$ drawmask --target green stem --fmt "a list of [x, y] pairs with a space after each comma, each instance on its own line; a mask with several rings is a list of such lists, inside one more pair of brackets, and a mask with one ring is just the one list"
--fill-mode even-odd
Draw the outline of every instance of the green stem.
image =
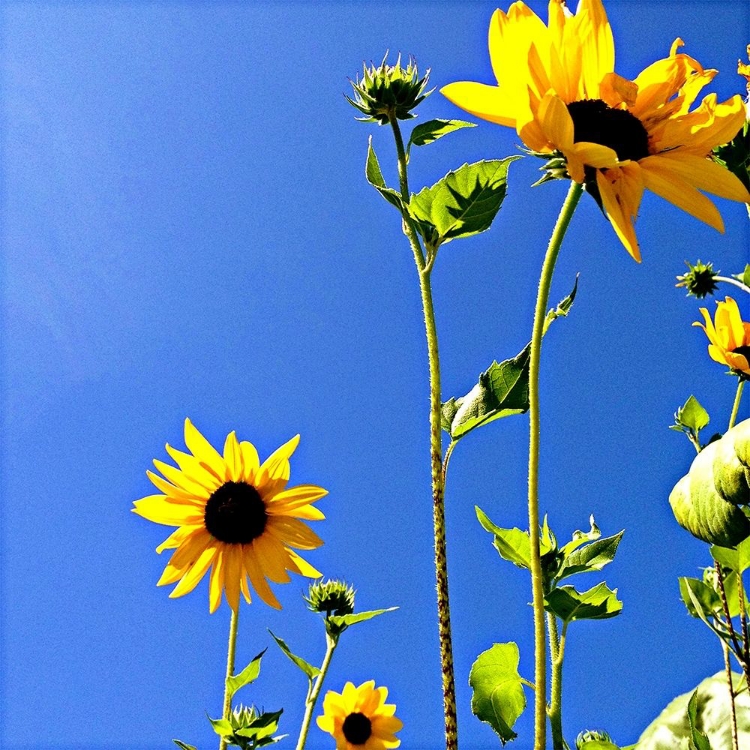
[[561, 712], [562, 708], [562, 673], [567, 625], [563, 624], [562, 635], [558, 638], [557, 618], [552, 614], [547, 612], [547, 621], [550, 645], [551, 665], [551, 697], [548, 711], [554, 750], [564, 750], [565, 744], [563, 736]]
[[327, 647], [325, 656], [321, 666], [320, 671], [311, 687], [306, 704], [305, 713], [303, 719], [297, 744], [295, 750], [303, 750], [306, 742], [313, 713], [336, 646], [338, 642], [338, 638], [333, 638], [330, 634], [326, 633], [326, 637]]
[[730, 658], [728, 646], [722, 640], [722, 649], [724, 658], [725, 672], [727, 679], [729, 692], [731, 716], [731, 724], [732, 750], [739, 750], [738, 733], [736, 710], [735, 694], [733, 684]]
[[715, 276], [714, 278], [715, 280], [733, 285], [737, 287], [743, 291], [750, 293], [750, 288], [742, 282], [738, 280], [731, 277]]
[[[444, 485], [441, 425], [441, 390], [438, 342], [431, 285], [431, 271], [434, 260], [434, 251], [430, 256], [428, 265], [425, 260], [414, 224], [408, 215], [403, 213], [403, 227], [413, 251], [418, 272], [427, 340], [430, 388], [430, 458], [433, 505], [434, 553], [436, 577], [437, 604], [443, 697], [446, 750], [457, 750], [457, 716], [448, 584], [444, 497]], [[405, 202], [409, 201], [406, 154], [398, 123], [394, 115], [390, 120], [396, 144], [401, 195]]]
[[539, 528], [538, 479], [540, 442], [539, 375], [543, 329], [553, 272], [562, 241], [582, 192], [582, 185], [572, 181], [549, 243], [542, 269], [536, 302], [530, 355], [529, 386], [530, 437], [529, 448], [528, 505], [530, 544], [530, 570], [532, 581], [535, 653], [535, 711], [534, 715], [535, 737], [534, 750], [544, 750], [546, 743], [546, 661], [543, 578], [540, 553]]
[[[232, 610], [230, 625], [228, 649], [223, 710], [223, 719], [228, 721], [231, 713], [231, 701], [232, 695], [229, 685], [229, 680], [233, 676], [235, 663], [236, 643], [238, 627], [238, 610]], [[227, 739], [222, 737], [220, 741], [219, 750], [226, 750], [227, 744]]]
[[735, 424], [738, 413], [744, 386], [746, 381], [743, 379], [739, 379], [737, 389], [729, 422], [728, 429], [732, 429]]

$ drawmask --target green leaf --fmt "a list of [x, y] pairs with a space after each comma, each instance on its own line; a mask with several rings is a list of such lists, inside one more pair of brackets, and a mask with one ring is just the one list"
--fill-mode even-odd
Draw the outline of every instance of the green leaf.
[[723, 566], [740, 574], [750, 568], [750, 537], [737, 544], [736, 548], [730, 548], [713, 545], [710, 548], [710, 552], [714, 560], [718, 562]]
[[368, 143], [368, 148], [366, 164], [366, 177], [368, 182], [379, 191], [382, 196], [390, 203], [403, 212], [404, 206], [400, 193], [386, 185], [378, 160], [372, 145], [372, 136], [370, 136]]
[[721, 611], [722, 606], [719, 594], [710, 586], [699, 579], [686, 577], [678, 577], [680, 593], [687, 610], [692, 617], [699, 618], [705, 621], [707, 617], [713, 617], [716, 611]]
[[617, 590], [610, 590], [605, 583], [601, 583], [585, 592], [579, 592], [571, 586], [565, 586], [552, 590], [545, 598], [545, 609], [553, 613], [565, 623], [585, 619], [607, 619], [618, 615], [622, 610], [622, 602], [617, 599]]
[[327, 618], [333, 624], [342, 629], [358, 623], [366, 621], [385, 613], [397, 610], [399, 607], [391, 607], [389, 608], [344, 615], [333, 615]]
[[196, 750], [198, 749], [194, 746], [188, 744], [176, 739], [172, 739], [173, 743], [177, 745], [181, 750]]
[[549, 327], [554, 320], [560, 317], [567, 317], [575, 299], [577, 292], [579, 274], [576, 275], [574, 286], [570, 294], [558, 303], [557, 307], [549, 310], [545, 317], [543, 328], [543, 335], [546, 334]]
[[620, 748], [612, 742], [604, 740], [588, 740], [577, 746], [576, 750], [620, 750]]
[[209, 717], [211, 723], [215, 732], [222, 737], [230, 737], [234, 734], [234, 729], [229, 721], [225, 719], [213, 719]]
[[309, 680], [313, 680], [320, 673], [320, 669], [312, 665], [302, 658], [294, 654], [283, 640], [277, 636], [269, 629], [269, 632], [272, 636], [278, 645], [287, 657], [307, 676]]
[[743, 274], [738, 274], [734, 277], [742, 282], [746, 286], [750, 286], [750, 264], [747, 264], [744, 269]]
[[688, 704], [688, 719], [690, 730], [690, 750], [711, 750], [711, 746], [706, 734], [698, 728], [698, 689], [693, 692]]
[[561, 548], [562, 555], [566, 556], [582, 545], [590, 541], [593, 541], [601, 537], [601, 532], [595, 522], [593, 514], [590, 517], [590, 530], [587, 532], [577, 530], [573, 533], [571, 543], [570, 541]]
[[514, 739], [517, 735], [512, 728], [526, 706], [526, 699], [518, 670], [519, 652], [517, 644], [512, 643], [494, 644], [490, 649], [480, 654], [471, 669], [469, 681], [473, 690], [472, 701], [472, 712], [482, 721], [488, 723], [499, 736], [503, 744]]
[[263, 649], [239, 674], [234, 675], [227, 680], [227, 688], [230, 694], [230, 699], [241, 688], [251, 683], [256, 680], [260, 673], [261, 659], [267, 649]]
[[[530, 538], [528, 533], [516, 528], [506, 529], [496, 526], [481, 509], [475, 506], [475, 510], [478, 519], [483, 528], [494, 535], [494, 545], [501, 557], [519, 567], [528, 569], [530, 564]], [[543, 557], [555, 548], [555, 539], [547, 527], [546, 533], [542, 533], [540, 540], [540, 552]]]
[[566, 577], [579, 573], [601, 570], [614, 559], [619, 544], [625, 531], [621, 531], [616, 535], [596, 540], [572, 552], [564, 558], [557, 579], [561, 580]]
[[[279, 721], [284, 709], [274, 712], [264, 712], [253, 721], [250, 725], [237, 730], [233, 733], [239, 736], [254, 739], [257, 741], [270, 737], [278, 728]], [[265, 745], [271, 743], [261, 743]]]
[[427, 187], [411, 197], [407, 210], [418, 223], [426, 222], [435, 227], [438, 238], [431, 243], [436, 247], [455, 238], [470, 236], [484, 231], [489, 228], [505, 197], [507, 188], [507, 174], [510, 163], [520, 157], [514, 156], [499, 160], [482, 161], [472, 164], [466, 164], [448, 174], [431, 187]]
[[475, 123], [458, 120], [454, 120], [434, 119], [426, 122], [415, 127], [412, 131], [407, 148], [409, 152], [411, 145], [420, 146], [429, 144], [446, 135], [459, 129], [471, 127], [476, 127]]
[[675, 420], [677, 429], [681, 426], [691, 431], [696, 434], [708, 425], [710, 420], [708, 412], [704, 408], [692, 394], [687, 400], [683, 406], [679, 407], [675, 415]]

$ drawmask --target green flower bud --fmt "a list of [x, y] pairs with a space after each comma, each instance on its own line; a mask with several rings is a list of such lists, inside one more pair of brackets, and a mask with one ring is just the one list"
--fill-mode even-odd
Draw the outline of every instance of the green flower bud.
[[420, 79], [416, 63], [412, 57], [405, 68], [401, 66], [400, 54], [394, 66], [386, 64], [387, 53], [380, 66], [364, 65], [362, 78], [355, 81], [350, 81], [354, 90], [354, 99], [346, 97], [349, 102], [366, 116], [357, 119], [364, 122], [377, 122], [382, 125], [387, 124], [392, 117], [403, 120], [415, 117], [412, 110], [432, 92], [425, 90], [428, 82], [430, 70]]
[[354, 588], [342, 581], [334, 580], [330, 580], [323, 582], [315, 582], [310, 585], [307, 597], [304, 597], [311, 611], [324, 614], [327, 616], [352, 614], [354, 610], [355, 592]]
[[694, 265], [686, 261], [689, 271], [683, 275], [676, 277], [678, 282], [675, 287], [685, 287], [689, 296], [691, 295], [701, 299], [709, 295], [713, 295], [718, 286], [715, 279], [720, 273], [714, 271], [711, 262], [704, 264], [699, 260]]
[[611, 737], [607, 732], [600, 730], [585, 730], [580, 733], [576, 739], [576, 750], [583, 750], [587, 742], [610, 743], [614, 747], [616, 747]]

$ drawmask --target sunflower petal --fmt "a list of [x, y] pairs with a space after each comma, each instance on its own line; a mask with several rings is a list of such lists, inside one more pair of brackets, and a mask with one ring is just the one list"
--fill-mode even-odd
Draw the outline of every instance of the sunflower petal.
[[242, 546], [244, 557], [244, 566], [251, 583], [253, 587], [263, 601], [270, 606], [277, 609], [281, 609], [281, 605], [276, 598], [263, 575], [257, 559], [257, 554], [254, 543]]
[[473, 82], [456, 82], [447, 85], [440, 89], [442, 94], [455, 105], [479, 118], [501, 125], [512, 127], [516, 127], [516, 106], [517, 102], [509, 101], [507, 96], [499, 87]]
[[189, 570], [185, 573], [180, 581], [170, 594], [170, 598], [176, 598], [191, 592], [205, 575], [217, 555], [217, 548], [215, 544], [204, 549]]
[[150, 521], [164, 525], [179, 526], [195, 526], [203, 523], [203, 514], [201, 509], [192, 504], [175, 502], [166, 497], [157, 495], [144, 498], [133, 503], [134, 507], [132, 511]]
[[224, 476], [225, 472], [225, 465], [221, 456], [218, 452], [199, 431], [195, 427], [190, 420], [186, 418], [184, 428], [184, 434], [185, 444], [191, 452], [198, 460], [207, 464], [217, 476]]

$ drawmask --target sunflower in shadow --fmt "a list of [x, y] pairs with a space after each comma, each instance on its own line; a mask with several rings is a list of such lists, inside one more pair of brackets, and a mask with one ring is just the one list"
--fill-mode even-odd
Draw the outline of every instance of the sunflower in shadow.
[[346, 682], [341, 695], [330, 690], [326, 694], [323, 705], [324, 714], [316, 719], [319, 728], [332, 735], [336, 742], [336, 750], [386, 750], [399, 747], [401, 741], [394, 736], [404, 725], [395, 715], [396, 705], [385, 703], [388, 691], [385, 687], [375, 688], [375, 683], [372, 679], [356, 688], [352, 682]]
[[691, 111], [699, 93], [718, 71], [703, 68], [694, 58], [677, 51], [684, 44], [677, 38], [667, 58], [654, 62], [631, 81], [614, 73], [615, 54], [612, 30], [600, 0], [581, 0], [574, 15], [561, 0], [550, 0], [548, 25], [522, 2], [514, 2], [506, 13], [498, 9], [492, 17], [489, 33], [489, 51], [497, 86], [473, 82], [455, 82], [440, 89], [451, 102], [476, 116], [515, 129], [525, 145], [536, 154], [548, 157], [557, 174], [583, 184], [603, 209], [624, 246], [636, 260], [641, 260], [634, 224], [645, 187], [718, 230], [723, 232], [723, 221], [715, 205], [701, 191], [740, 202], [750, 202], [750, 194], [737, 177], [709, 158], [712, 148], [730, 142], [743, 125], [746, 113], [740, 95], [718, 104], [716, 94], [708, 95]]
[[325, 515], [311, 504], [328, 494], [326, 490], [312, 485], [287, 486], [290, 475], [289, 459], [299, 442], [299, 434], [284, 444], [261, 464], [256, 449], [250, 442], [238, 440], [234, 431], [227, 436], [222, 456], [186, 418], [184, 436], [189, 453], [165, 446], [176, 467], [155, 459], [154, 464], [163, 477], [149, 471], [148, 476], [161, 493], [135, 501], [133, 512], [153, 522], [178, 527], [157, 549], [159, 553], [167, 549], [175, 550], [157, 585], [177, 584], [169, 597], [178, 597], [191, 592], [210, 569], [209, 600], [212, 614], [219, 606], [223, 591], [232, 610], [237, 611], [241, 592], [247, 602], [251, 601], [248, 582], [263, 601], [275, 608], [281, 607], [267, 582], [286, 583], [290, 581], [288, 571], [314, 578], [322, 575], [292, 549], [311, 550], [324, 543], [302, 520], [321, 520]]

